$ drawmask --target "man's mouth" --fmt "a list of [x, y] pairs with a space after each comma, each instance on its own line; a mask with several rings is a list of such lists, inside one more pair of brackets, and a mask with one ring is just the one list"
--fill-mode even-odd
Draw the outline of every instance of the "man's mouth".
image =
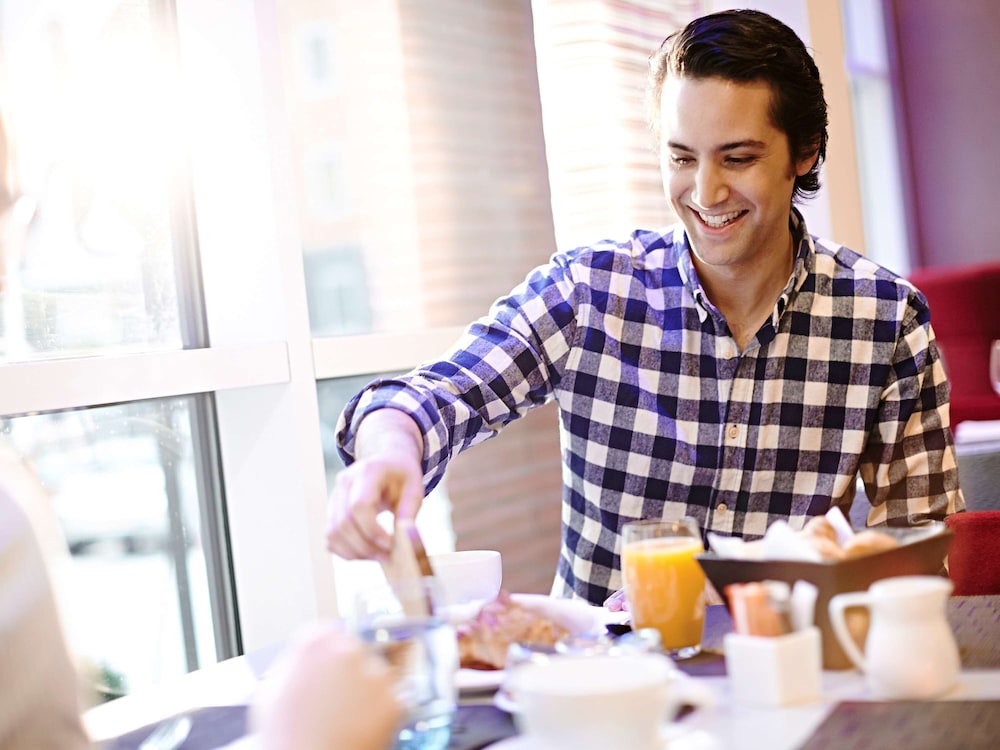
[[735, 211], [723, 214], [707, 214], [696, 211], [700, 219], [710, 228], [721, 228], [731, 223], [747, 213], [746, 211]]

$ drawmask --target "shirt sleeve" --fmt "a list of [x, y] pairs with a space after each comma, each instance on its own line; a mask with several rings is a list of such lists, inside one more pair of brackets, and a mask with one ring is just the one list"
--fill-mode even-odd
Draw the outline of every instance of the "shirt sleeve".
[[346, 465], [355, 461], [355, 437], [358, 424], [369, 412], [382, 408], [398, 408], [416, 421], [424, 437], [423, 467], [426, 492], [439, 484], [449, 460], [460, 452], [493, 436], [505, 425], [551, 399], [562, 374], [576, 331], [577, 285], [572, 277], [573, 267], [569, 255], [561, 254], [529, 274], [525, 281], [506, 296], [496, 300], [487, 315], [473, 323], [440, 360], [422, 365], [402, 377], [375, 380], [348, 402], [337, 424], [337, 446]]
[[878, 412], [861, 465], [861, 474], [872, 508], [868, 517], [868, 525], [910, 526], [929, 520], [939, 520], [966, 507], [960, 488], [950, 425], [948, 382], [935, 341], [926, 301], [919, 292], [911, 292], [907, 298], [898, 340]]

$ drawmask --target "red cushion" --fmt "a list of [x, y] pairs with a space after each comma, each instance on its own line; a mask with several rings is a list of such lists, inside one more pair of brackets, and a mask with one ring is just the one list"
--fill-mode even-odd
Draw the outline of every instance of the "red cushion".
[[949, 575], [954, 585], [953, 595], [987, 595], [1000, 594], [1000, 511], [969, 511], [948, 516], [945, 524], [955, 532], [948, 553], [948, 565]]
[[951, 385], [952, 427], [967, 419], [985, 420], [1000, 419], [1000, 397], [994, 392], [989, 376], [989, 359], [992, 340], [1000, 340], [1000, 262], [961, 267], [931, 267], [914, 270], [909, 279], [927, 298], [931, 313], [931, 322]]

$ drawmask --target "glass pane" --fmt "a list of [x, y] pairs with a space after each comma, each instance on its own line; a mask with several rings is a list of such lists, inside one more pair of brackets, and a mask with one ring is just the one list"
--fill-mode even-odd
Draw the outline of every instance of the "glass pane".
[[176, 398], [0, 420], [0, 433], [31, 465], [53, 504], [71, 553], [59, 562], [55, 574], [67, 632], [73, 650], [111, 685], [128, 693], [217, 660], [202, 509], [191, 429], [195, 398]]
[[312, 333], [319, 336], [402, 331], [463, 324], [485, 312], [491, 302], [523, 279], [529, 269], [545, 261], [555, 249], [529, 1], [492, 0], [470, 3], [412, 0], [377, 4], [343, 0], [320, 3], [299, 1], [278, 3], [286, 100], [288, 109], [299, 225], [303, 243]]
[[0, 359], [12, 361], [113, 350], [181, 348], [170, 228], [170, 184], [178, 164], [176, 103], [171, 101], [172, 67], [152, 24], [149, 0], [38, 3], [33, 0], [0, 0], [0, 62], [4, 73], [3, 114], [11, 165], [2, 231], [7, 275], [0, 301]]

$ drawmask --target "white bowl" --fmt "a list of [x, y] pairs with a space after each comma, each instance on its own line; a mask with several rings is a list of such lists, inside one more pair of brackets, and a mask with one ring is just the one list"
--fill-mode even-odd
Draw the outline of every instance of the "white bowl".
[[494, 599], [499, 594], [502, 581], [502, 562], [500, 552], [493, 550], [468, 550], [429, 555], [430, 562], [441, 590], [444, 605], [448, 606]]

